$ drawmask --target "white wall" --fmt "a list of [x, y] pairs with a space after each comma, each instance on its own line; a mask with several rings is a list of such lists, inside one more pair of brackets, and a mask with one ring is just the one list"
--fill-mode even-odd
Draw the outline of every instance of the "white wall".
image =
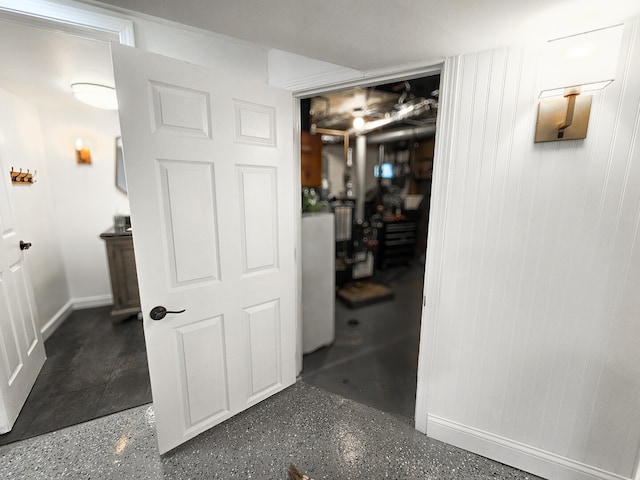
[[103, 5], [99, 8], [77, 4], [78, 8], [98, 12], [102, 14], [131, 21], [134, 25], [136, 48], [212, 68], [234, 69], [236, 72], [266, 83], [268, 78], [267, 54], [268, 48], [228, 36], [207, 31], [136, 12], [113, 6]]
[[45, 327], [50, 320], [57, 316], [69, 300], [69, 291], [60, 249], [60, 245], [54, 225], [50, 191], [51, 183], [48, 173], [48, 165], [45, 159], [39, 116], [36, 108], [23, 100], [3, 90], [0, 90], [0, 168], [2, 175], [8, 175], [11, 168], [37, 171], [34, 185], [13, 185], [10, 190], [14, 210], [21, 239], [34, 245], [24, 254], [34, 289], [34, 297], [40, 320], [40, 328]]
[[[70, 296], [76, 307], [111, 303], [111, 291], [104, 242], [98, 235], [113, 225], [113, 217], [116, 213], [129, 214], [127, 196], [115, 187], [115, 141], [120, 132], [117, 112], [98, 109], [78, 103], [64, 110], [40, 110], [44, 143], [51, 184], [53, 207], [53, 218], [60, 244], [69, 286]], [[86, 145], [91, 148], [92, 160], [91, 165], [77, 164], [74, 147], [76, 137], [81, 137]]]
[[[631, 478], [638, 463], [640, 440], [640, 236], [640, 34], [638, 20], [626, 24], [616, 82], [594, 96], [587, 139], [534, 145], [539, 54], [535, 48], [507, 48], [449, 59], [444, 72], [441, 113], [449, 122], [439, 121], [426, 277], [427, 306], [423, 318], [416, 425], [431, 436], [550, 478]], [[455, 98], [450, 96], [454, 84], [458, 89]]]

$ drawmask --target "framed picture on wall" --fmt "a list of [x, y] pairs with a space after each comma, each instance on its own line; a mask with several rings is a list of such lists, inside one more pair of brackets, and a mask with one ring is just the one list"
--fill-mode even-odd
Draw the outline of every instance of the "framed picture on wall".
[[116, 187], [126, 194], [127, 192], [127, 185], [124, 166], [124, 160], [123, 155], [122, 142], [121, 137], [116, 137], [116, 177], [115, 184], [116, 182]]

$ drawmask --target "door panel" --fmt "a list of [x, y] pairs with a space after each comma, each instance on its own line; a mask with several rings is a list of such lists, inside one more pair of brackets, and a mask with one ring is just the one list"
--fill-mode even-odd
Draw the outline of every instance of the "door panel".
[[150, 80], [150, 89], [152, 97], [151, 107], [153, 111], [152, 120], [152, 131], [180, 135], [186, 135], [211, 138], [210, 121], [210, 102], [208, 93], [181, 87], [174, 85], [164, 84]]
[[29, 286], [26, 281], [22, 258], [17, 263], [9, 267], [9, 271], [13, 281], [9, 284], [14, 288], [12, 294], [15, 300], [16, 306], [16, 313], [23, 321], [18, 322], [21, 328], [22, 339], [21, 346], [29, 355], [35, 347], [38, 341], [38, 337], [36, 333], [36, 320], [29, 302], [28, 293]]
[[245, 143], [268, 146], [276, 146], [275, 129], [275, 108], [268, 106], [234, 99], [236, 135], [236, 141]]
[[[170, 161], [160, 160], [159, 167], [162, 181], [161, 185], [163, 201], [162, 205], [165, 223], [169, 262], [172, 268], [171, 275], [172, 286], [176, 286], [220, 280], [216, 206], [214, 196], [215, 186], [214, 164], [194, 163], [186, 161]], [[192, 209], [194, 205], [198, 205], [198, 211], [201, 221], [196, 221], [180, 213]], [[193, 249], [198, 252], [197, 256], [192, 254]]]
[[44, 345], [38, 325], [37, 313], [33, 301], [33, 291], [30, 279], [24, 263], [25, 252], [20, 251], [18, 229], [15, 224], [10, 194], [11, 185], [3, 177], [0, 181], [0, 345], [1, 349], [0, 360], [1, 365], [0, 370], [0, 433], [5, 433], [11, 430], [45, 360]]
[[243, 313], [248, 344], [246, 350], [248, 358], [250, 383], [249, 388], [250, 396], [247, 401], [250, 405], [267, 396], [274, 391], [278, 391], [281, 386], [281, 373], [279, 367], [279, 360], [281, 352], [279, 328], [280, 322], [279, 303], [277, 299], [265, 303], [244, 309]]
[[[163, 453], [295, 382], [295, 288], [293, 215], [296, 196], [294, 192], [292, 101], [291, 94], [221, 70], [213, 72], [204, 68], [114, 44], [113, 57], [137, 266], [160, 453]], [[169, 314], [160, 321], [152, 321], [147, 313], [157, 304], [185, 313]]]
[[9, 307], [9, 301], [11, 296], [7, 290], [8, 282], [4, 279], [6, 272], [0, 273], [0, 293], [2, 296], [0, 306], [0, 316], [3, 320], [0, 330], [0, 336], [2, 340], [2, 350], [6, 376], [10, 385], [13, 381], [13, 378], [17, 375], [22, 365], [20, 350], [14, 317]]
[[230, 409], [226, 371], [225, 346], [223, 320], [222, 315], [213, 318], [176, 328], [176, 338], [180, 361], [182, 387], [186, 393], [185, 398], [185, 425], [187, 430], [208, 419], [214, 421], [218, 417], [228, 414]]
[[240, 198], [238, 200], [240, 210], [242, 231], [241, 236], [243, 252], [243, 275], [252, 274], [269, 269], [277, 269], [278, 236], [277, 220], [278, 216], [277, 207], [278, 209], [276, 190], [276, 168], [270, 167], [239, 166], [238, 171], [238, 177]]

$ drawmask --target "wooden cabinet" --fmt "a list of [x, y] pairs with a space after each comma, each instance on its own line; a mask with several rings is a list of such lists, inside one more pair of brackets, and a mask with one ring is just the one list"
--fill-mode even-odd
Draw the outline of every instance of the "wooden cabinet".
[[428, 139], [421, 142], [414, 152], [414, 160], [411, 169], [411, 182], [409, 190], [409, 194], [418, 194], [425, 195], [430, 194], [430, 188], [433, 168], [434, 146], [434, 139]]
[[131, 232], [116, 232], [114, 228], [100, 235], [105, 240], [113, 298], [113, 306], [111, 314], [113, 323], [120, 323], [131, 316], [136, 315], [140, 312], [140, 303], [137, 278], [137, 274]]
[[313, 135], [307, 132], [302, 132], [301, 139], [301, 187], [320, 187], [322, 182], [322, 141], [320, 135]]

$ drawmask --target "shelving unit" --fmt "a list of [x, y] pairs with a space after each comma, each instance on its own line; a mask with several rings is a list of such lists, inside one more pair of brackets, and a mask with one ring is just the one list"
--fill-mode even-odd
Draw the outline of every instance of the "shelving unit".
[[414, 258], [416, 245], [416, 231], [417, 225], [415, 221], [409, 220], [400, 220], [398, 221], [383, 221], [383, 226], [378, 233], [379, 246], [378, 244], [377, 267], [380, 269], [385, 269], [397, 265], [409, 263]]

